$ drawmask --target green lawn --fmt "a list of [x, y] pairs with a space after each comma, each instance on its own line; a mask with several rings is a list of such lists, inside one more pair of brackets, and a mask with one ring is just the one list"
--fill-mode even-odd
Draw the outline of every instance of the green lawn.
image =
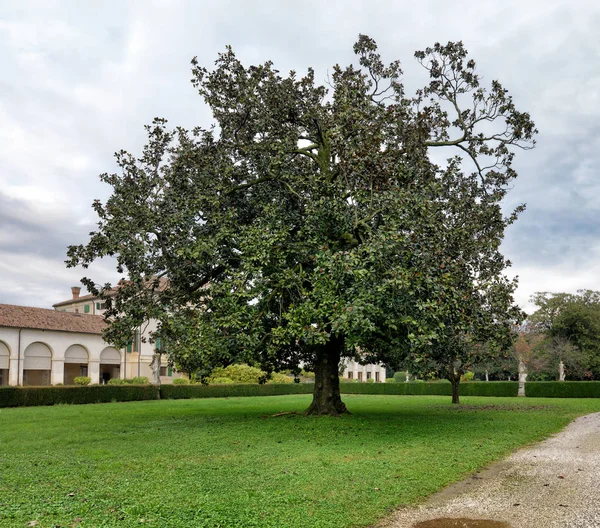
[[423, 396], [343, 396], [353, 415], [340, 418], [307, 418], [299, 415], [269, 416], [277, 412], [302, 410], [309, 405], [309, 395], [268, 397], [157, 401], [35, 408], [0, 409], [0, 526], [20, 527], [37, 520], [40, 527], [154, 526], [159, 527], [325, 527], [366, 526], [385, 516], [391, 508], [416, 501], [522, 445], [534, 442], [560, 429], [578, 415], [600, 411], [599, 399], [528, 399], [463, 397], [461, 407], [451, 406], [449, 397]]

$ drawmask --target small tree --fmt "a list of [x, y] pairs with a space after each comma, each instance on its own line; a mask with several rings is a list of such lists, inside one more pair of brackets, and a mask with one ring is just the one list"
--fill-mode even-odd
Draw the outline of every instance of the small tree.
[[[243, 361], [266, 370], [299, 370], [301, 364], [315, 372], [315, 390], [308, 414], [338, 415], [347, 411], [339, 393], [339, 364], [343, 357], [354, 358], [359, 347], [364, 361], [396, 365], [408, 352], [423, 359], [431, 348], [450, 365], [456, 352], [443, 353], [446, 343], [460, 348], [465, 330], [483, 336], [486, 325], [504, 325], [512, 310], [510, 296], [516, 285], [501, 275], [508, 264], [498, 250], [505, 226], [514, 221], [522, 206], [505, 219], [499, 207], [515, 175], [512, 147], [531, 148], [536, 130], [528, 114], [518, 111], [510, 95], [496, 80], [485, 90], [462, 43], [439, 44], [415, 54], [429, 76], [427, 84], [412, 97], [405, 95], [399, 61], [384, 64], [372, 39], [361, 34], [354, 48], [359, 64], [333, 67], [329, 89], [316, 83], [312, 68], [303, 78], [292, 72], [283, 77], [271, 62], [245, 67], [230, 48], [220, 55], [212, 72], [193, 61], [193, 83], [216, 119], [208, 128], [168, 130], [163, 119], [148, 127], [148, 143], [139, 158], [121, 150], [116, 157], [123, 174], [105, 174], [100, 177], [114, 189], [107, 203], [93, 203], [100, 222], [87, 245], [69, 247], [69, 266], [85, 266], [106, 255], [116, 256], [118, 273], [127, 273], [127, 280], [113, 297], [87, 277], [82, 280], [91, 292], [107, 296], [108, 340], [118, 344], [146, 319], [158, 320], [157, 335], [181, 370], [208, 374], [213, 367]], [[453, 156], [442, 167], [430, 161], [429, 150], [444, 148]], [[459, 153], [468, 160], [466, 174]], [[162, 289], [160, 279], [168, 278], [168, 287]]]

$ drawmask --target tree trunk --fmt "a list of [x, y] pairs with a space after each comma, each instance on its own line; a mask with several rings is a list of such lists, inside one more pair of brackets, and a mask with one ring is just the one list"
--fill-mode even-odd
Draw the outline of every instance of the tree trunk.
[[155, 351], [153, 355], [152, 360], [150, 364], [151, 372], [151, 384], [156, 386], [160, 386], [160, 376], [161, 356], [160, 352]]
[[525, 386], [527, 375], [527, 369], [526, 365], [523, 361], [519, 361], [519, 379], [518, 396], [523, 397], [525, 396]]
[[315, 351], [316, 355], [314, 364], [315, 376], [315, 380], [313, 396], [313, 401], [305, 413], [307, 415], [318, 415], [339, 416], [342, 414], [349, 413], [345, 405], [341, 399], [339, 381], [339, 373], [338, 369], [342, 351], [344, 347], [344, 338], [332, 338], [328, 344], [316, 346]]
[[460, 402], [459, 397], [459, 393], [460, 375], [452, 364], [447, 370], [447, 378], [450, 382], [452, 387], [452, 404], [459, 404]]
[[564, 380], [565, 382], [565, 377], [564, 364], [562, 360], [561, 360], [559, 364], [559, 381], [563, 382]]
[[455, 376], [450, 380], [452, 385], [452, 404], [458, 404], [460, 403], [459, 396], [459, 392], [460, 376]]

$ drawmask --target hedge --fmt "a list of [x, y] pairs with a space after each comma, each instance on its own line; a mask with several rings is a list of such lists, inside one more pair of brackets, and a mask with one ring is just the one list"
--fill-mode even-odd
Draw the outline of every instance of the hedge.
[[161, 385], [161, 397], [165, 399], [176, 399], [199, 398], [222, 397], [251, 396], [263, 396], [297, 394], [312, 394], [314, 386], [312, 383], [294, 383], [290, 384], [266, 384], [262, 385], [254, 384], [239, 384], [205, 385], [198, 384], [186, 385]]
[[[451, 396], [451, 384], [447, 382], [413, 382], [411, 383], [381, 383], [377, 384], [355, 383], [341, 383], [341, 392], [347, 394], [425, 395], [438, 395]], [[459, 394], [465, 396], [487, 396], [508, 397], [517, 396], [518, 388], [518, 382], [469, 382], [459, 384]]]
[[78, 404], [97, 403], [150, 400], [158, 398], [158, 388], [151, 385], [95, 385], [93, 386], [55, 386], [33, 387], [0, 387], [0, 408], [5, 407], [38, 406], [60, 404]]
[[526, 396], [531, 397], [544, 397], [567, 398], [600, 398], [600, 381], [566, 382], [555, 382], [527, 382], [525, 385]]
[[[17, 387], [0, 387], [0, 407], [12, 407], [63, 404], [80, 404], [148, 400], [159, 399], [159, 390], [151, 385], [128, 385]], [[160, 390], [160, 397], [164, 399], [179, 399], [248, 396], [266, 396], [296, 394], [313, 394], [314, 383], [273, 384], [175, 385], [161, 385]], [[342, 394], [403, 395], [434, 395], [451, 396], [451, 385], [447, 382], [393, 383], [350, 383], [342, 382], [340, 386]], [[530, 397], [583, 398], [600, 397], [600, 382], [526, 382], [526, 394]], [[518, 382], [469, 382], [460, 384], [459, 388], [461, 396], [482, 396], [513, 397], [517, 395]]]

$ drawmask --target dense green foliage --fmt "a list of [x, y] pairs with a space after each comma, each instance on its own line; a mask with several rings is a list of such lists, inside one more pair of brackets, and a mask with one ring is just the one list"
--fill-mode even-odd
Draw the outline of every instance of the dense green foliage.
[[[107, 203], [93, 202], [100, 221], [88, 244], [69, 248], [69, 265], [86, 267], [96, 259], [114, 255], [119, 273], [127, 276], [116, 292], [85, 277], [87, 289], [105, 297], [111, 322], [105, 338], [120, 346], [128, 342], [133, 330], [152, 318], [159, 322], [155, 336], [181, 371], [205, 376], [215, 367], [246, 361], [268, 372], [291, 369], [296, 374], [302, 364], [317, 373], [311, 414], [338, 414], [346, 411], [338, 391], [338, 366], [341, 358], [355, 358], [359, 346], [364, 361], [397, 365], [406, 355], [418, 369], [451, 377], [460, 376], [483, 350], [472, 344], [487, 339], [505, 343], [511, 324], [521, 316], [511, 297], [517, 283], [503, 275], [508, 263], [498, 249], [506, 227], [515, 221], [522, 205], [505, 217], [500, 206], [516, 175], [512, 165], [515, 148], [531, 148], [536, 130], [528, 114], [517, 110], [510, 94], [497, 80], [484, 87], [462, 43], [438, 44], [414, 54], [426, 73], [425, 85], [411, 96], [404, 89], [399, 60], [385, 65], [372, 38], [361, 35], [353, 48], [359, 64], [333, 67], [329, 87], [316, 84], [312, 68], [302, 78], [294, 72], [282, 76], [271, 62], [245, 67], [230, 48], [219, 55], [211, 72], [193, 60], [193, 82], [215, 118], [206, 128], [169, 130], [161, 118], [147, 128], [148, 142], [140, 157], [121, 151], [116, 156], [122, 174], [105, 174], [100, 177], [113, 188]], [[429, 151], [445, 147], [446, 164], [433, 163]]]
[[[341, 383], [340, 386], [342, 394], [415, 395], [452, 395], [452, 389], [451, 384], [447, 382], [401, 383], [383, 383], [379, 384], [351, 383]], [[517, 397], [517, 392], [518, 384], [514, 382], [470, 382], [460, 384], [459, 389], [461, 396], [482, 396], [505, 397]], [[544, 396], [544, 394], [538, 394], [535, 396]]]
[[538, 351], [538, 357], [542, 368], [537, 370], [556, 372], [558, 362], [562, 361], [565, 365], [568, 379], [593, 379], [600, 380], [600, 292], [589, 290], [579, 290], [576, 294], [539, 292], [533, 295], [531, 300], [538, 308], [529, 318], [537, 331], [545, 333], [549, 338]]
[[38, 406], [62, 404], [78, 404], [133, 401], [158, 399], [158, 388], [151, 385], [128, 385], [60, 386], [28, 387], [0, 387], [0, 408], [5, 407]]
[[462, 407], [451, 406], [447, 397], [345, 396], [355, 413], [339, 419], [308, 419], [294, 415], [271, 417], [277, 413], [303, 410], [311, 399], [309, 395], [268, 398], [237, 398], [205, 400], [133, 402], [104, 405], [43, 408], [4, 409], [0, 413], [0, 447], [2, 470], [0, 501], [0, 527], [23, 527], [36, 520], [40, 528], [71, 525], [126, 528], [144, 526], [193, 528], [334, 528], [372, 526], [397, 506], [413, 503], [518, 448], [554, 433], [578, 415], [600, 410], [600, 400], [543, 400], [466, 398]]
[[294, 394], [310, 394], [313, 390], [312, 384], [294, 384], [241, 384], [203, 385], [199, 384], [185, 385], [165, 385], [161, 386], [161, 397], [165, 399], [210, 398], [215, 397], [258, 396], [268, 396]]
[[79, 377], [75, 377], [73, 381], [75, 385], [89, 385], [91, 382], [91, 377], [87, 376], [77, 376]]
[[294, 379], [290, 376], [280, 373], [273, 373], [269, 374], [258, 368], [242, 364], [233, 364], [226, 367], [218, 367], [212, 370], [206, 381], [211, 384], [236, 383], [244, 383], [248, 384], [257, 383], [293, 383]]
[[[158, 399], [157, 388], [150, 386], [118, 385], [84, 387], [0, 387], [0, 407], [33, 406], [42, 405], [98, 403], [116, 401], [133, 401]], [[176, 384], [160, 386], [160, 398], [171, 399], [253, 396], [268, 396], [312, 393], [314, 387], [309, 383], [275, 383], [262, 385], [254, 384], [217, 384], [213, 385], [191, 384], [183, 379]], [[342, 394], [401, 395], [451, 395], [451, 386], [448, 382], [374, 383], [353, 383], [341, 382], [340, 387]], [[600, 398], [600, 382], [527, 382], [526, 387], [527, 396], [534, 397], [586, 398], [591, 397]], [[516, 397], [518, 384], [514, 382], [469, 382], [461, 384], [459, 388], [461, 396]]]
[[529, 397], [564, 398], [600, 398], [600, 381], [589, 381], [587, 382], [527, 382], [525, 386], [526, 394]]

